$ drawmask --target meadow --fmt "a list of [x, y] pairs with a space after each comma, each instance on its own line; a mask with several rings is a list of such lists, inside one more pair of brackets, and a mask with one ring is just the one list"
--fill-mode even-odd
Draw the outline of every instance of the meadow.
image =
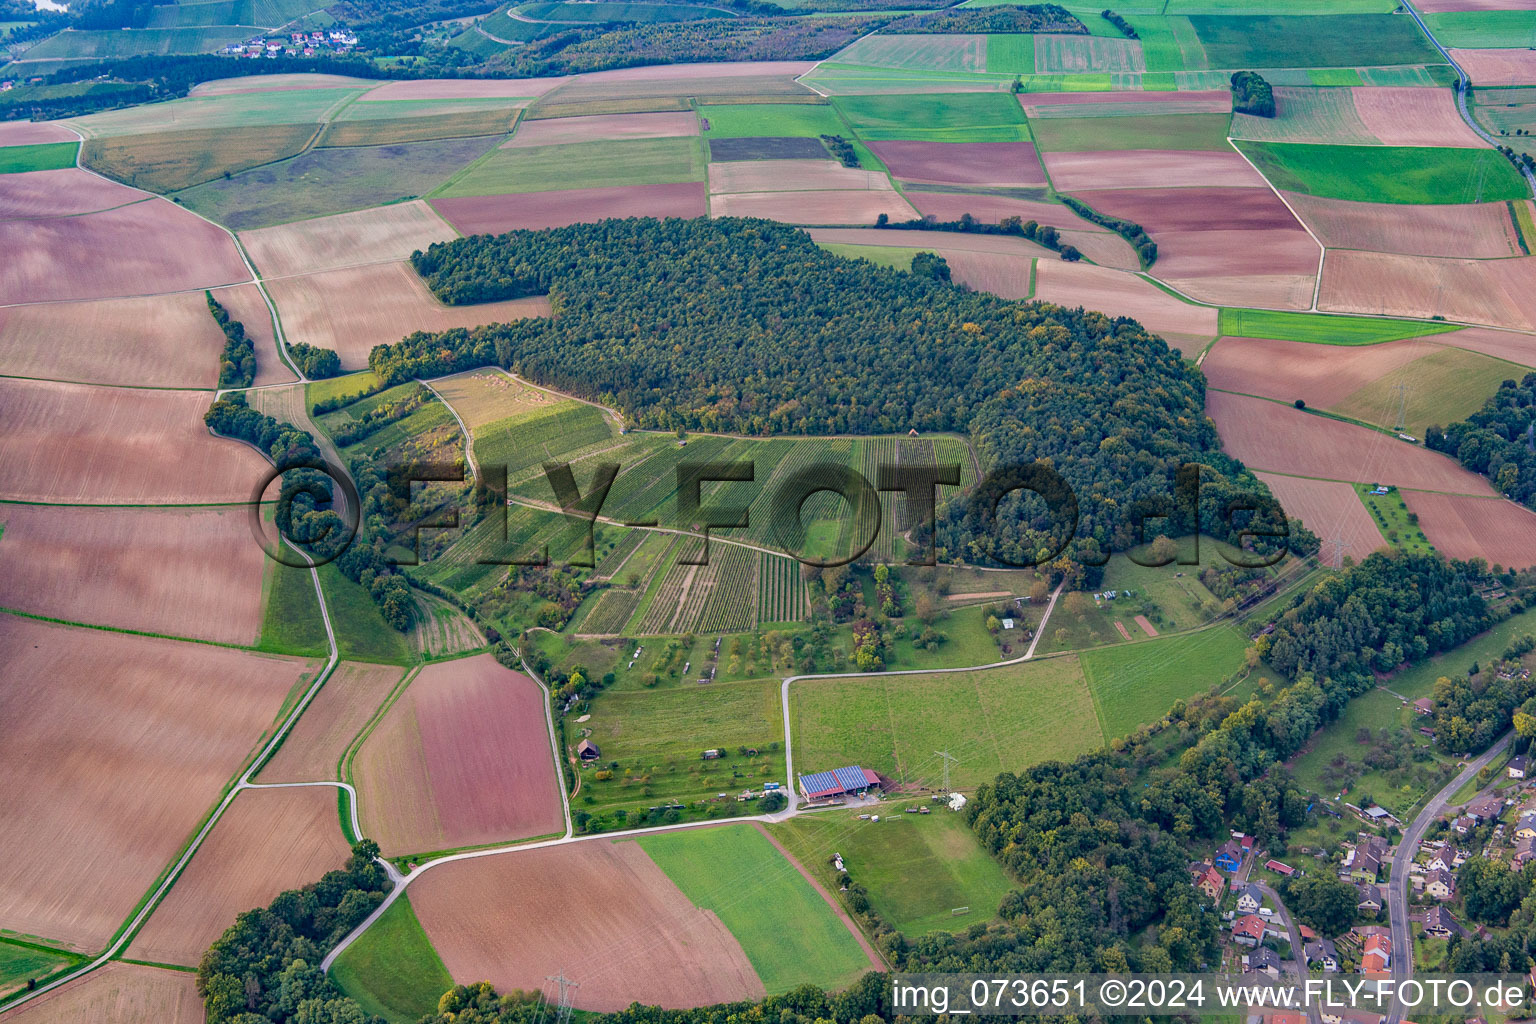
[[88, 139], [83, 148], [82, 164], [119, 181], [154, 192], [169, 193], [296, 155], [316, 136], [314, 124], [302, 123], [239, 128], [211, 128]]
[[19, 146], [0, 147], [0, 174], [20, 173], [74, 167], [80, 143], [72, 142], [61, 142]]
[[708, 122], [708, 128], [701, 133], [709, 138], [789, 137], [816, 137], [823, 134], [846, 135], [850, 132], [831, 105], [801, 103], [700, 105], [697, 112], [700, 119]]
[[1236, 625], [1224, 624], [1195, 632], [1131, 644], [1121, 644], [1083, 653], [1079, 658], [1107, 739], [1123, 738], [1142, 725], [1158, 720], [1169, 712], [1176, 701], [1199, 694], [1244, 669], [1243, 654], [1249, 642]]
[[832, 990], [848, 985], [872, 965], [849, 927], [789, 860], [754, 825], [738, 825], [650, 835], [634, 840], [697, 907], [714, 912], [738, 941], [769, 994], [778, 994], [808, 982]]
[[798, 682], [791, 687], [791, 714], [797, 772], [812, 772], [857, 763], [906, 784], [938, 789], [943, 783], [942, 760], [934, 751], [947, 750], [958, 760], [949, 773], [952, 787], [968, 789], [990, 780], [1001, 771], [1017, 771], [1046, 760], [1065, 760], [1099, 748], [1104, 742], [1083, 672], [1076, 657], [1067, 656], [1000, 668], [941, 674], [890, 674]]
[[1410, 700], [1431, 695], [1438, 677], [1466, 675], [1474, 664], [1485, 665], [1498, 658], [1514, 640], [1525, 635], [1536, 634], [1536, 608], [1511, 616], [1452, 651], [1438, 655], [1393, 675], [1387, 683], [1392, 690]]
[[384, 204], [425, 195], [459, 169], [481, 157], [497, 143], [499, 136], [365, 147], [315, 149], [288, 160], [249, 170], [227, 179], [214, 180], [179, 193], [177, 198], [191, 209], [239, 231]]
[[1351, 485], [1375, 523], [1383, 541], [1402, 551], [1415, 554], [1427, 554], [1434, 550], [1419, 525], [1411, 515], [1399, 491], [1395, 489], [1386, 495], [1374, 495], [1369, 492], [1375, 488], [1365, 484]]
[[864, 140], [920, 140], [954, 142], [1026, 141], [1030, 138], [1024, 115], [1016, 100], [1011, 95], [984, 93], [955, 93], [921, 96], [858, 95], [837, 97], [833, 102]]
[[34, 978], [43, 978], [73, 962], [73, 957], [45, 950], [41, 947], [18, 945], [0, 940], [0, 997], [7, 994]]
[[682, 4], [603, 2], [540, 2], [524, 4], [516, 8], [518, 15], [537, 21], [574, 22], [630, 22], [646, 24], [663, 22], [711, 19], [734, 15], [720, 8]]
[[1213, 69], [1269, 68], [1347, 67], [1367, 65], [1407, 65], [1439, 62], [1440, 57], [1410, 18], [1381, 14], [1336, 14], [1320, 17], [1302, 17], [1282, 15], [1191, 14], [1188, 18]]
[[1035, 68], [1035, 39], [1031, 34], [990, 34], [986, 36], [985, 70], [990, 73], [1033, 74]]
[[[485, 109], [392, 118], [372, 117], [331, 121], [315, 144], [319, 147], [343, 147], [387, 145], [442, 139], [506, 135], [510, 131], [518, 111], [503, 106]], [[369, 106], [388, 106], [393, 104], [370, 104]], [[353, 109], [364, 104], [354, 104]]]
[[930, 70], [948, 72], [979, 72], [990, 61], [991, 47], [988, 37], [977, 35], [949, 34], [903, 34], [887, 35], [873, 34], [857, 40], [834, 55], [839, 63], [911, 70]]
[[322, 656], [328, 653], [328, 644], [311, 574], [307, 569], [283, 565], [266, 558], [263, 591], [263, 621], [257, 649], [273, 653], [312, 656]]
[[410, 1024], [435, 1011], [441, 995], [455, 984], [409, 904], [409, 895], [403, 895], [335, 961], [330, 976], [343, 993], [358, 1001], [365, 1014], [376, 1014], [392, 1024]]
[[607, 142], [595, 142], [496, 150], [432, 193], [436, 197], [477, 196], [625, 185], [698, 181], [704, 178], [704, 155], [698, 138], [663, 138]]
[[1370, 317], [1335, 316], [1307, 313], [1231, 308], [1221, 308], [1219, 315], [1218, 333], [1225, 336], [1265, 338], [1334, 345], [1368, 345], [1459, 330], [1459, 326], [1442, 323]]
[[1512, 48], [1536, 46], [1536, 10], [1470, 10], [1446, 13], [1432, 13], [1424, 15], [1425, 22], [1444, 46], [1456, 48]]
[[[849, 875], [868, 890], [870, 901], [882, 919], [912, 939], [934, 931], [955, 932], [992, 919], [1011, 884], [998, 863], [980, 844], [962, 816], [924, 801], [933, 810], [929, 815], [905, 814], [900, 806], [882, 808], [880, 822], [861, 821], [839, 812], [803, 815], [768, 828], [823, 885], [832, 887], [836, 876], [830, 857], [840, 852]], [[970, 908], [966, 914], [952, 913], [961, 906]]]
[[346, 578], [333, 562], [321, 567], [319, 572], [338, 647], [344, 659], [374, 663], [404, 665], [417, 660], [405, 636], [388, 625], [368, 592], [360, 585]]
[[1529, 198], [1525, 182], [1503, 155], [1490, 149], [1323, 145], [1319, 144], [1243, 142], [1239, 146], [1276, 188], [1328, 198], [1409, 204], [1467, 203]]

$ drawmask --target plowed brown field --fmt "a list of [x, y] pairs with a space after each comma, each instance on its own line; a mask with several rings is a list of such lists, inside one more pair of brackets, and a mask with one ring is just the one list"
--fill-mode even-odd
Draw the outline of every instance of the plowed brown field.
[[1412, 339], [1367, 346], [1326, 345], [1266, 339], [1223, 337], [1208, 352], [1201, 365], [1211, 388], [1290, 401], [1302, 398], [1310, 407], [1327, 408], [1344, 400], [1360, 388], [1439, 348], [1435, 340]]
[[1053, 185], [1059, 191], [1072, 192], [1081, 190], [1176, 187], [1263, 187], [1264, 181], [1238, 153], [1165, 150], [1131, 150], [1102, 152], [1045, 153], [1044, 160]]
[[1507, 207], [1502, 203], [1454, 205], [1417, 205], [1364, 203], [1287, 193], [1286, 199], [1328, 248], [1362, 249], [1411, 255], [1478, 258], [1502, 258], [1521, 254]]
[[0, 251], [8, 255], [0, 264], [0, 304], [166, 293], [247, 281], [250, 277], [228, 234], [163, 199], [153, 199], [91, 214], [40, 219], [0, 221]]
[[500, 666], [489, 654], [424, 667], [362, 745], [353, 764], [364, 829], [390, 855], [473, 846], [558, 832], [564, 826], [558, 776], [546, 726], [542, 692], [530, 679]]
[[454, 79], [393, 81], [377, 87], [366, 93], [360, 102], [372, 102], [398, 100], [464, 99], [487, 99], [537, 97], [570, 79], [562, 78], [523, 78], [519, 79]]
[[837, 191], [769, 192], [722, 194], [711, 196], [710, 207], [712, 216], [761, 217], [791, 224], [873, 224], [883, 212], [893, 221], [915, 219], [917, 212], [892, 190]]
[[455, 237], [454, 231], [424, 201], [417, 201], [324, 217], [239, 233], [240, 240], [264, 277], [277, 278], [372, 263], [405, 260], [416, 250]]
[[219, 358], [225, 338], [213, 319], [201, 292], [187, 292], [164, 296], [0, 307], [0, 374], [90, 383], [166, 387], [212, 387], [217, 383]]
[[833, 160], [809, 159], [734, 161], [710, 164], [708, 170], [710, 193], [741, 193], [775, 191], [811, 191], [869, 189], [888, 190], [894, 188], [886, 175], [875, 171], [846, 167]]
[[278, 893], [314, 882], [326, 872], [343, 866], [350, 852], [339, 823], [336, 790], [330, 786], [265, 790], [247, 789], [236, 798], [127, 951], [130, 958], [195, 967], [203, 954], [242, 911], [268, 904]]
[[1351, 90], [1356, 110], [1369, 131], [1385, 145], [1417, 147], [1464, 147], [1481, 148], [1485, 143], [1461, 120], [1452, 90], [1409, 87], [1358, 87]]
[[398, 667], [344, 662], [339, 664], [296, 724], [278, 752], [258, 775], [261, 784], [336, 780], [339, 760], [372, 715], [380, 708], [405, 671]]
[[694, 136], [699, 134], [698, 117], [690, 111], [595, 115], [525, 121], [519, 125], [512, 139], [500, 148], [506, 148], [612, 140]]
[[1217, 311], [1213, 308], [1197, 306], [1184, 302], [1133, 275], [1106, 268], [1067, 263], [1054, 259], [1040, 259], [1036, 265], [1036, 298], [1068, 307], [1082, 306], [1114, 316], [1130, 316], [1141, 322], [1148, 330], [1166, 336], [1176, 348], [1195, 339], [1211, 340], [1217, 333]]
[[1440, 343], [1504, 359], [1530, 367], [1536, 367], [1536, 335], [1484, 328], [1467, 328], [1451, 333], [1438, 336], [1433, 339]]
[[1017, 216], [1024, 221], [1033, 220], [1042, 225], [1110, 233], [1080, 218], [1064, 205], [981, 193], [974, 194], [909, 190], [904, 195], [925, 216], [932, 216], [941, 221], [953, 221], [968, 213], [978, 220], [988, 223], [997, 223], [1006, 217]]
[[6, 686], [0, 689], [0, 720], [7, 723], [6, 742], [0, 746], [0, 788], [7, 796], [0, 813], [0, 921], [17, 932], [42, 936], [82, 949], [100, 950], [219, 798], [225, 785], [269, 733], [285, 696], [313, 664], [219, 647], [62, 626], [0, 615], [0, 649], [7, 651]]
[[[1290, 518], [1296, 518], [1325, 542], [1318, 555], [1324, 563], [1336, 567], [1342, 564], [1342, 557], [1347, 556], [1358, 562], [1386, 544], [1374, 521], [1350, 483], [1314, 480], [1257, 472], [1257, 477], [1268, 486]], [[1343, 547], [1336, 552], [1333, 540], [1343, 540]]]
[[1475, 86], [1512, 86], [1526, 84], [1536, 81], [1536, 51], [1528, 49], [1452, 49], [1448, 51], [1470, 78]]
[[1311, 414], [1272, 401], [1208, 390], [1205, 411], [1215, 422], [1227, 452], [1254, 469], [1332, 480], [1385, 483], [1389, 485], [1484, 496], [1493, 493], [1487, 481], [1442, 455], [1371, 429]]
[[574, 994], [575, 1005], [588, 1010], [615, 1011], [635, 1002], [677, 1008], [762, 997], [765, 990], [737, 940], [713, 913], [696, 908], [636, 843], [598, 840], [452, 863], [431, 870], [409, 889], [412, 907], [454, 978], [490, 979], [499, 989], [539, 989], [547, 976], [561, 970], [582, 980]]
[[1439, 315], [1447, 319], [1527, 330], [1536, 329], [1536, 291], [1530, 284], [1536, 277], [1536, 256], [1484, 261], [1434, 258], [1332, 249], [1325, 260], [1318, 308], [1333, 311], [1424, 317]]
[[78, 980], [43, 995], [5, 1017], [6, 1024], [169, 1024], [202, 1024], [205, 1018], [202, 1002], [196, 991], [194, 974], [114, 961]]
[[113, 388], [0, 378], [0, 498], [71, 503], [138, 504], [244, 502], [271, 465], [250, 446], [210, 435], [202, 419], [210, 400], [207, 392]]
[[277, 304], [288, 340], [336, 350], [346, 368], [363, 368], [374, 345], [396, 342], [415, 330], [434, 331], [506, 322], [523, 317], [549, 315], [548, 299], [540, 297], [464, 306], [446, 306], [436, 300], [406, 262], [373, 264], [277, 280], [267, 286]]
[[1020, 142], [975, 143], [950, 143], [919, 141], [877, 141], [868, 144], [895, 177], [901, 180], [925, 183], [987, 186], [1044, 186], [1046, 179], [1033, 144]]
[[68, 142], [78, 141], [78, 137], [72, 132], [60, 125], [49, 122], [13, 121], [0, 122], [0, 147]]
[[150, 195], [76, 168], [61, 169], [0, 175], [0, 220], [20, 218], [40, 218], [76, 215], [149, 200]]
[[1511, 568], [1525, 568], [1536, 564], [1536, 513], [1507, 500], [1473, 498], [1405, 490], [1401, 494], [1409, 510], [1418, 516], [1420, 527], [1431, 544], [1448, 557], [1460, 559], [1482, 558], [1489, 563]]
[[71, 506], [0, 505], [0, 605], [52, 618], [242, 645], [254, 644], [261, 627], [261, 583], [264, 557], [251, 535], [244, 508], [98, 508]]
[[462, 234], [495, 233], [525, 228], [540, 229], [630, 216], [689, 217], [705, 216], [708, 210], [707, 186], [701, 181], [474, 197], [455, 197], [431, 200], [434, 208]]

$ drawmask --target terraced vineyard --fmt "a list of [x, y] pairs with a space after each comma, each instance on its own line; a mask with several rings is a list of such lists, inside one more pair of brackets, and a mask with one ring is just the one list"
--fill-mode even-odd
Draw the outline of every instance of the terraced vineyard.
[[544, 409], [513, 415], [475, 430], [475, 455], [483, 466], [506, 466], [509, 479], [516, 473], [589, 445], [608, 440], [613, 436], [612, 426], [600, 409], [577, 401], [566, 401]]

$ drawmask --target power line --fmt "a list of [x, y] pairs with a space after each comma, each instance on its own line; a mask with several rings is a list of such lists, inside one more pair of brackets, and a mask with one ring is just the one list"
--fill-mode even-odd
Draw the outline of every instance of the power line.
[[571, 990], [579, 988], [580, 984], [566, 977], [562, 972], [557, 976], [546, 976], [546, 980], [557, 982], [558, 989], [558, 1008], [556, 1024], [569, 1024], [572, 1013], [572, 1001]]
[[935, 753], [943, 759], [943, 789], [947, 794], [950, 790], [950, 766], [951, 762], [958, 763], [958, 759], [954, 757], [947, 751], [935, 751]]

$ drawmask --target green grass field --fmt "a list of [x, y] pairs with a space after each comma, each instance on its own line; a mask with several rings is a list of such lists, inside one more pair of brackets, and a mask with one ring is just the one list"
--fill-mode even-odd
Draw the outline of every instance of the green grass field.
[[[1422, 437], [1429, 425], [1443, 426], [1463, 419], [1480, 408], [1504, 379], [1520, 379], [1527, 371], [1518, 365], [1477, 353], [1450, 347], [1433, 349], [1420, 358], [1361, 388], [1329, 410], [1384, 427], [1395, 428], [1400, 407], [1408, 433]], [[1401, 402], [1397, 388], [1402, 383], [1409, 387], [1405, 402]]]
[[331, 148], [310, 150], [294, 158], [249, 170], [227, 179], [217, 179], [179, 193], [178, 198], [190, 208], [232, 228], [242, 230], [379, 205], [424, 195], [451, 175], [482, 156], [500, 141], [500, 136], [339, 149]]
[[266, 563], [263, 600], [263, 623], [257, 647], [261, 650], [290, 655], [322, 656], [328, 653], [328, 644], [311, 574], [308, 569], [286, 566], [268, 559]]
[[1530, 194], [1523, 179], [1503, 155], [1491, 149], [1324, 145], [1317, 144], [1241, 142], [1241, 149], [1277, 188], [1329, 198], [1407, 204], [1455, 204], [1527, 198]]
[[950, 773], [953, 786], [970, 789], [1005, 771], [1016, 771], [1050, 759], [1065, 760], [1099, 748], [1104, 741], [1082, 671], [1075, 657], [1061, 657], [1001, 668], [946, 674], [887, 675], [795, 683], [790, 692], [796, 771], [806, 773], [857, 763], [897, 780], [939, 788], [943, 764], [934, 751], [947, 750], [959, 760]]
[[358, 88], [328, 88], [189, 97], [162, 103], [147, 104], [83, 116], [70, 122], [91, 137], [211, 128], [238, 128], [251, 126], [318, 122], [327, 113], [362, 93]]
[[830, 105], [789, 103], [765, 104], [723, 104], [699, 106], [698, 117], [709, 122], [709, 128], [702, 133], [709, 138], [790, 137], [816, 137], [822, 134], [849, 135], [848, 129]]
[[1035, 139], [1042, 150], [1067, 152], [1160, 149], [1211, 151], [1228, 151], [1227, 134], [1229, 114], [1152, 114], [1128, 116], [1037, 118], [1030, 123]]
[[416, 659], [405, 635], [387, 624], [369, 594], [359, 585], [348, 580], [332, 562], [319, 569], [333, 628], [342, 657], [349, 660], [389, 664], [410, 664]]
[[69, 963], [71, 958], [41, 950], [0, 941], [0, 995], [4, 995], [25, 984], [28, 979], [41, 979]]
[[986, 38], [986, 51], [985, 70], [990, 73], [1023, 74], [1033, 74], [1035, 67], [1035, 44], [1033, 34], [988, 34]]
[[1029, 130], [1018, 102], [1011, 95], [987, 93], [956, 93], [943, 95], [909, 96], [867, 95], [838, 97], [834, 103], [865, 140], [902, 139], [959, 142], [1029, 140]]
[[910, 270], [913, 257], [922, 250], [915, 248], [838, 243], [819, 243], [821, 247], [840, 256], [867, 260], [878, 265], [901, 270]]
[[1226, 336], [1251, 337], [1337, 345], [1368, 345], [1459, 330], [1457, 326], [1441, 323], [1398, 320], [1388, 318], [1356, 317], [1232, 308], [1221, 308], [1219, 315], [1219, 334]]
[[808, 982], [832, 991], [849, 985], [871, 965], [847, 925], [796, 868], [757, 828], [747, 824], [645, 836], [635, 841], [698, 908], [714, 912], [737, 939], [769, 994], [779, 994]]
[[75, 142], [0, 147], [0, 174], [18, 173], [67, 168], [75, 165], [79, 144]]
[[1230, 15], [1191, 14], [1188, 18], [1213, 69], [1348, 67], [1367, 65], [1402, 65], [1438, 62], [1440, 57], [1410, 18], [1383, 14], [1334, 14], [1317, 18], [1270, 14]]
[[335, 961], [330, 976], [344, 993], [358, 1001], [364, 1013], [381, 1016], [392, 1024], [412, 1024], [426, 1014], [435, 1012], [441, 995], [455, 984], [419, 922], [404, 894]]
[[[769, 827], [769, 831], [826, 887], [835, 889], [835, 870], [829, 860], [833, 853], [841, 853], [848, 874], [868, 890], [870, 900], [882, 919], [910, 938], [936, 931], [958, 931], [992, 918], [1011, 885], [999, 864], [983, 849], [961, 815], [923, 801], [933, 809], [931, 815], [902, 814], [897, 807], [881, 808], [881, 822], [858, 821], [851, 813], [808, 814]], [[957, 915], [951, 911], [968, 906], [969, 912]]]
[[705, 162], [702, 143], [697, 138], [663, 138], [638, 140], [596, 142], [532, 147], [495, 151], [431, 194], [442, 197], [490, 195], [623, 185], [698, 181], [704, 178]]
[[1353, 484], [1357, 495], [1370, 513], [1384, 542], [1408, 553], [1427, 554], [1434, 550], [1418, 525], [1413, 519], [1399, 491], [1395, 490], [1386, 495], [1373, 495], [1368, 492], [1374, 488], [1364, 484]]
[[[602, 751], [602, 766], [619, 763], [610, 780], [596, 780], [595, 769], [583, 772], [582, 793], [573, 803], [575, 809], [598, 811], [611, 807], [644, 808], [669, 800], [685, 803], [713, 798], [722, 791], [733, 795], [767, 780], [785, 782], [782, 747], [782, 723], [776, 682], [771, 681], [699, 684], [692, 681], [668, 688], [605, 691], [593, 701], [588, 722], [582, 724]], [[701, 756], [705, 748], [726, 750], [724, 758], [706, 761]], [[647, 638], [642, 644], [656, 653], [666, 641]], [[741, 746], [761, 751], [757, 756], [739, 754]]]
[[1431, 30], [1444, 46], [1456, 48], [1517, 48], [1536, 47], [1536, 10], [1513, 10], [1499, 11], [1487, 10], [1429, 14], [1423, 15]]
[[67, 30], [52, 36], [26, 51], [27, 60], [56, 59], [106, 59], [146, 55], [194, 54], [211, 52], [227, 44], [261, 34], [260, 26], [240, 25], [223, 25], [177, 28], [154, 28], [119, 30]]
[[1439, 655], [1392, 676], [1386, 685], [1410, 700], [1431, 694], [1436, 680], [1442, 676], [1465, 675], [1474, 663], [1485, 665], [1500, 656], [1513, 640], [1527, 634], [1536, 634], [1536, 608], [1510, 617], [1452, 651]]
[[1234, 625], [1222, 625], [1196, 632], [1086, 652], [1081, 655], [1082, 670], [1101, 718], [1106, 739], [1124, 737], [1142, 725], [1156, 720], [1167, 714], [1177, 700], [1205, 692], [1221, 680], [1243, 670], [1243, 652], [1248, 645], [1246, 637]]

